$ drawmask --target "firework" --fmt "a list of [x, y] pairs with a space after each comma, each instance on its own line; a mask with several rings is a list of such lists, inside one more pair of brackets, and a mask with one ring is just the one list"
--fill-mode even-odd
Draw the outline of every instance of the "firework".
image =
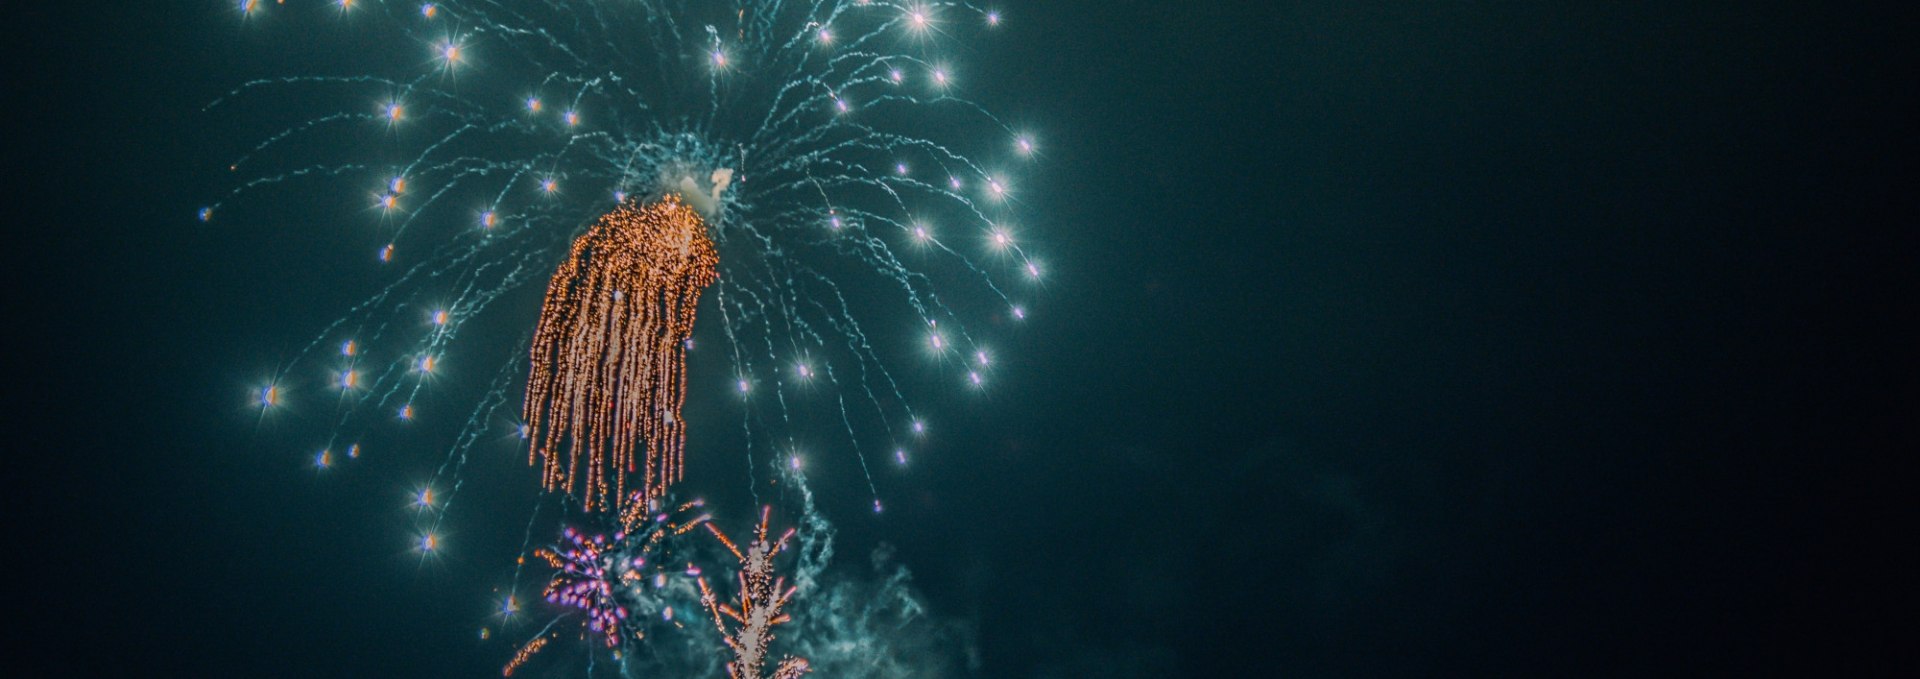
[[[1036, 139], [962, 98], [974, 81], [951, 55], [964, 37], [999, 30], [1007, 16], [963, 3], [849, 0], [835, 2], [553, 3], [436, 2], [428, 5], [369, 0], [339, 5], [329, 18], [388, 47], [363, 54], [374, 72], [269, 78], [245, 83], [208, 107], [263, 135], [228, 164], [231, 192], [198, 212], [203, 221], [287, 222], [243, 198], [271, 190], [302, 203], [331, 194], [364, 216], [349, 228], [370, 241], [370, 268], [390, 267], [382, 286], [251, 389], [254, 408], [330, 419], [330, 433], [302, 450], [345, 450], [383, 427], [409, 426], [445, 412], [466, 420], [441, 472], [454, 475], [491, 427], [523, 427], [548, 485], [601, 510], [631, 486], [652, 497], [681, 473], [684, 389], [723, 388], [739, 397], [740, 442], [751, 466], [805, 443], [850, 451], [876, 502], [880, 493], [865, 459], [875, 449], [900, 459], [923, 442], [927, 419], [908, 396], [925, 387], [895, 377], [899, 361], [924, 361], [962, 394], [987, 389], [1004, 359], [977, 329], [988, 318], [1008, 327], [1029, 316], [1043, 267], [1020, 236], [1020, 165], [1040, 154]], [[502, 300], [524, 299], [545, 279], [549, 298], [524, 366], [505, 366], [482, 392], [440, 393], [420, 403], [435, 380], [493, 359], [460, 360], [462, 332]], [[630, 215], [656, 210], [667, 195], [694, 209], [639, 233], [704, 233], [714, 256], [643, 282], [640, 261], [661, 244], [628, 240]], [[710, 298], [701, 331], [731, 366], [725, 373], [687, 374], [671, 340], [685, 336], [698, 297]], [[253, 30], [270, 31], [295, 4], [248, 3], [242, 13]], [[610, 315], [638, 312], [642, 300], [610, 297], [656, 295], [652, 325]], [[602, 259], [628, 259], [626, 289]], [[514, 395], [525, 393], [524, 421], [514, 421]], [[457, 479], [434, 478], [432, 485], [458, 489]], [[534, 318], [498, 320], [524, 329]]]
[[[586, 614], [588, 630], [602, 634], [607, 648], [617, 647], [622, 640], [621, 625], [628, 615], [628, 610], [615, 601], [614, 594], [617, 579], [645, 566], [644, 559], [637, 557], [630, 561], [614, 559], [607, 535], [584, 535], [572, 528], [566, 528], [564, 534], [570, 545], [536, 551], [557, 571], [544, 596], [548, 602], [577, 609]], [[617, 534], [611, 540], [615, 545], [626, 536]]]
[[[699, 581], [703, 602], [733, 656], [733, 661], [727, 665], [730, 679], [764, 679], [761, 673], [769, 646], [774, 637], [773, 628], [792, 619], [781, 611], [797, 592], [797, 587], [788, 587], [784, 578], [774, 576], [773, 560], [785, 547], [795, 531], [790, 528], [776, 540], [768, 541], [770, 508], [764, 508], [753, 539], [744, 553], [722, 532], [710, 523], [706, 526], [740, 563], [737, 596], [731, 604], [720, 604], [703, 578]], [[774, 679], [794, 679], [810, 671], [809, 662], [805, 658], [789, 657], [781, 661], [772, 675]], [[733, 629], [729, 630], [727, 619], [733, 620]]]
[[[696, 438], [698, 447], [739, 446], [754, 485], [798, 460], [802, 445], [849, 451], [837, 473], [860, 473], [878, 511], [880, 490], [866, 456], [879, 449], [903, 466], [931, 429], [917, 400], [930, 385], [896, 376], [901, 361], [925, 362], [928, 378], [966, 395], [992, 388], [994, 371], [1012, 363], [982, 328], [1011, 329], [1030, 316], [1046, 268], [1022, 235], [1022, 163], [1041, 156], [1035, 139], [963, 97], [978, 79], [951, 57], [960, 39], [1004, 25], [1007, 16], [962, 2], [891, 0], [504, 3], [355, 0], [323, 13], [368, 50], [312, 68], [341, 75], [272, 77], [244, 83], [208, 107], [252, 138], [224, 169], [231, 190], [196, 213], [200, 221], [302, 226], [307, 219], [364, 241], [373, 289], [246, 391], [247, 405], [266, 417], [321, 420], [327, 433], [298, 450], [330, 475], [394, 451], [381, 430], [450, 421], [460, 427], [418, 500], [420, 552], [444, 552], [438, 524], [450, 514], [476, 447], [521, 445], [570, 520], [583, 527], [547, 547], [556, 620], [577, 621], [593, 647], [629, 645], [641, 622], [668, 613], [663, 587], [625, 578], [644, 570], [671, 589], [683, 611], [697, 578], [665, 579], [651, 509], [687, 469], [687, 395], [722, 388], [738, 397], [739, 440]], [[731, 636], [738, 676], [758, 676], [771, 628], [793, 590], [779, 591], [764, 520], [744, 554], [715, 531], [744, 564], [738, 602], [708, 610], [742, 624]], [[269, 31], [295, 20], [292, 3], [240, 3], [249, 30]], [[555, 640], [552, 623], [516, 653], [509, 674]], [[688, 371], [696, 341], [725, 371]], [[501, 314], [498, 309], [530, 308], [547, 281], [540, 316]], [[260, 214], [261, 206], [302, 205], [302, 214]], [[774, 673], [789, 678], [809, 665], [793, 658]], [[837, 661], [823, 651], [804, 649], [823, 668]]]
[[639, 503], [658, 498], [681, 474], [685, 434], [682, 413], [686, 387], [685, 346], [690, 336], [700, 292], [714, 281], [716, 257], [703, 220], [675, 194], [643, 206], [629, 198], [576, 239], [571, 254], [551, 280], [534, 341], [525, 409], [533, 459], [544, 460], [544, 483], [549, 489], [580, 493], [588, 512], [601, 508], [609, 496], [626, 497], [626, 474], [635, 471], [635, 448], [644, 444], [646, 457]]
[[[670, 511], [658, 511], [659, 500], [648, 501], [632, 497], [612, 533], [590, 532], [567, 526], [555, 544], [533, 550], [534, 555], [548, 564], [553, 570], [541, 598], [562, 612], [560, 619], [578, 615], [583, 636], [595, 638], [602, 647], [616, 651], [646, 636], [641, 617], [672, 621], [667, 582], [675, 570], [667, 562], [673, 550], [667, 542], [709, 522], [709, 514], [693, 515], [703, 506], [699, 500], [684, 503]], [[542, 633], [523, 645], [505, 671], [510, 674], [546, 645], [552, 623]], [[697, 578], [699, 570], [689, 564], [686, 574]]]

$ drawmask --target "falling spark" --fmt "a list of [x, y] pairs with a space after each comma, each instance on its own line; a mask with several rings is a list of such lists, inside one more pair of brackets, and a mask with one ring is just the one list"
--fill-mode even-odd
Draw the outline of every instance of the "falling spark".
[[[680, 413], [685, 400], [685, 340], [690, 336], [700, 293], [715, 280], [717, 259], [702, 218], [675, 195], [644, 205], [627, 202], [610, 211], [574, 242], [572, 253], [552, 278], [534, 339], [524, 418], [531, 432], [530, 461], [543, 465], [543, 481], [548, 489], [578, 494], [589, 511], [607, 507], [611, 499], [625, 497], [629, 472], [640, 471], [641, 501], [657, 498], [683, 473], [685, 428]], [[644, 447], [644, 469], [635, 464], [636, 447]]]

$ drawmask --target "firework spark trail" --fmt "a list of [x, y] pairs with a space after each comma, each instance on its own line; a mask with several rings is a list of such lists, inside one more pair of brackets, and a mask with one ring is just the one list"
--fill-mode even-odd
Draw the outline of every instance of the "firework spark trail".
[[544, 462], [543, 481], [549, 489], [579, 494], [588, 512], [608, 507], [608, 497], [626, 497], [627, 474], [636, 470], [635, 449], [644, 444], [645, 461], [639, 501], [657, 499], [680, 477], [684, 452], [685, 349], [691, 335], [699, 294], [715, 279], [716, 256], [700, 216], [673, 194], [643, 207], [630, 200], [602, 218], [573, 245], [573, 253], [552, 279], [534, 342], [524, 415], [532, 442], [530, 459]]
[[[519, 376], [518, 362], [509, 362], [499, 371], [487, 392], [468, 420], [462, 427], [456, 441], [439, 467], [421, 490], [415, 504], [424, 510], [433, 510], [431, 524], [422, 532], [429, 536], [441, 534], [441, 526], [466, 480], [461, 473], [467, 463], [472, 450], [503, 408], [508, 407], [512, 383]], [[432, 489], [443, 484], [449, 478], [452, 486], [436, 506]]]
[[516, 650], [515, 654], [509, 663], [503, 668], [502, 676], [510, 677], [529, 660], [549, 643], [550, 639], [545, 634], [545, 629], [542, 634]]
[[[738, 590], [732, 603], [721, 605], [703, 577], [699, 581], [702, 600], [734, 659], [727, 667], [730, 679], [764, 679], [761, 670], [774, 635], [773, 628], [792, 619], [781, 611], [797, 592], [797, 586], [788, 588], [784, 577], [774, 576], [774, 560], [785, 548], [796, 531], [790, 528], [776, 540], [768, 541], [771, 507], [763, 507], [760, 520], [745, 552], [710, 522], [706, 526], [715, 537], [739, 561]], [[789, 657], [780, 662], [773, 675], [774, 679], [794, 679], [810, 671], [809, 662], [805, 658]], [[727, 618], [735, 622], [733, 629], [728, 629]]]

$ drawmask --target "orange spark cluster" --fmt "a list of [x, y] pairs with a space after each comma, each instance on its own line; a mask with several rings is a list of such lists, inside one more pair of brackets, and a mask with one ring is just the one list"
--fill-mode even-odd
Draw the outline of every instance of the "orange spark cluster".
[[[718, 256], [701, 217], [674, 194], [643, 205], [630, 199], [603, 216], [572, 244], [570, 255], [551, 279], [533, 343], [524, 417], [531, 442], [530, 463], [543, 466], [543, 483], [548, 489], [577, 494], [589, 511], [611, 509], [628, 495], [629, 473], [643, 471], [635, 496], [642, 507], [679, 480], [684, 464], [685, 427], [680, 413], [685, 400], [685, 352], [701, 292], [717, 278]], [[645, 449], [644, 470], [636, 461], [636, 450]]]
[[548, 644], [549, 640], [548, 636], [539, 636], [519, 649], [511, 660], [503, 669], [503, 676], [509, 677], [537, 653]]

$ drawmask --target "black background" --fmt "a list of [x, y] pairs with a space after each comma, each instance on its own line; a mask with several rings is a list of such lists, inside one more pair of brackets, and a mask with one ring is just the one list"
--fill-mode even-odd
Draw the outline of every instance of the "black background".
[[[882, 522], [848, 519], [850, 539], [894, 542], [940, 615], [972, 624], [983, 676], [1345, 676], [1431, 674], [1594, 674], [1776, 668], [1789, 658], [1912, 672], [1911, 626], [1870, 623], [1879, 614], [1911, 615], [1889, 573], [1911, 574], [1911, 474], [1892, 464], [1915, 451], [1913, 239], [1911, 74], [1897, 45], [1915, 35], [1910, 18], [1862, 11], [1697, 3], [1046, 3], [1009, 4], [1007, 35], [969, 61], [982, 101], [1037, 123], [1045, 152], [1029, 202], [1053, 272], [1048, 295], [992, 401], [943, 429], [948, 457], [911, 481], [921, 499]], [[6, 517], [13, 537], [8, 667], [191, 676], [476, 675], [498, 671], [503, 647], [474, 641], [486, 611], [461, 563], [423, 568], [407, 556], [395, 502], [317, 483], [299, 455], [269, 453], [238, 409], [247, 378], [311, 322], [339, 312], [280, 238], [192, 220], [223, 160], [206, 150], [221, 131], [200, 111], [266, 51], [219, 2], [32, 4], [7, 9], [18, 30], [7, 68], [12, 229]]]

